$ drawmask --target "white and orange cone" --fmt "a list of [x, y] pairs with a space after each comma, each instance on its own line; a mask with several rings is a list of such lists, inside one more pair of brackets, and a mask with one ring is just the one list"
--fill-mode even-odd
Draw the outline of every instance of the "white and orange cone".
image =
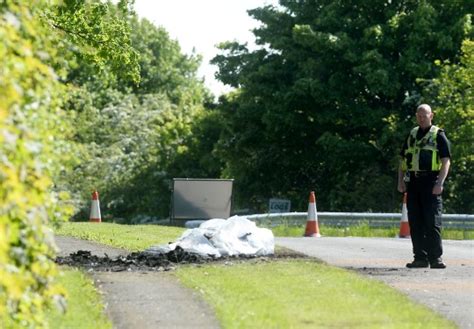
[[95, 190], [92, 194], [92, 199], [90, 211], [90, 217], [89, 221], [92, 222], [101, 222], [101, 217], [99, 199], [99, 193], [96, 191]]
[[404, 193], [403, 197], [402, 212], [400, 224], [400, 229], [398, 237], [401, 238], [410, 238], [410, 231], [408, 219], [407, 202], [407, 193]]
[[316, 192], [312, 191], [310, 193], [309, 200], [306, 229], [304, 236], [307, 237], [321, 237], [319, 230], [317, 214], [316, 203], [315, 193]]

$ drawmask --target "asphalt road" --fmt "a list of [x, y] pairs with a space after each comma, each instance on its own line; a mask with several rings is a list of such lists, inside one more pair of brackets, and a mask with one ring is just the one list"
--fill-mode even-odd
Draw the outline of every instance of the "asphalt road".
[[447, 269], [409, 269], [405, 267], [406, 263], [412, 261], [411, 241], [407, 239], [387, 238], [337, 238], [324, 237], [320, 238], [276, 238], [276, 244], [316, 257], [331, 265], [349, 269], [382, 281], [406, 294], [416, 301], [429, 307], [455, 322], [461, 328], [474, 328], [474, 241], [443, 241], [444, 260], [447, 265]]

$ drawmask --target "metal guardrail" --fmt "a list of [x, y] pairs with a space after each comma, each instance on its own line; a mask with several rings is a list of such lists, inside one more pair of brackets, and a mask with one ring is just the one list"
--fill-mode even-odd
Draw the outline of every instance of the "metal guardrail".
[[[323, 225], [343, 227], [356, 225], [367, 222], [370, 227], [395, 227], [399, 226], [401, 218], [401, 213], [363, 213], [341, 212], [318, 212], [318, 222]], [[274, 213], [247, 215], [247, 219], [260, 223], [272, 226], [284, 224], [289, 225], [301, 225], [305, 223], [307, 219], [307, 212], [292, 212], [288, 213]], [[466, 214], [442, 214], [443, 227], [447, 228], [468, 229], [474, 230], [474, 215]]]

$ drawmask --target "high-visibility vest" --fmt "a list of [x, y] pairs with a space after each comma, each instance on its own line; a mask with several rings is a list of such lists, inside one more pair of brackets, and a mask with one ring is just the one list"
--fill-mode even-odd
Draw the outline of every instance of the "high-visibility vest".
[[437, 145], [437, 135], [440, 128], [436, 126], [432, 125], [430, 129], [421, 140], [416, 140], [417, 132], [418, 134], [419, 127], [414, 127], [411, 131], [407, 141], [407, 148], [405, 152], [404, 160], [402, 163], [402, 169], [410, 171], [439, 171], [441, 168], [441, 162], [439, 157], [439, 153]]

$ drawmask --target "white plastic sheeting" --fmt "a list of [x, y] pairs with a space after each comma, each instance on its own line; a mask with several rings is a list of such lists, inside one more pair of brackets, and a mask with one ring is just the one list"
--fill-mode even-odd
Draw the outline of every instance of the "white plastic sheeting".
[[198, 228], [190, 229], [186, 230], [176, 242], [167, 245], [155, 246], [148, 249], [144, 252], [157, 253], [165, 253], [175, 249], [178, 246], [188, 252], [196, 253], [205, 256], [210, 255], [215, 257], [243, 255], [252, 255], [259, 256], [270, 255], [274, 253], [274, 236], [270, 229], [258, 228], [255, 223], [242, 216], [234, 216], [227, 219], [211, 219], [202, 223]]

